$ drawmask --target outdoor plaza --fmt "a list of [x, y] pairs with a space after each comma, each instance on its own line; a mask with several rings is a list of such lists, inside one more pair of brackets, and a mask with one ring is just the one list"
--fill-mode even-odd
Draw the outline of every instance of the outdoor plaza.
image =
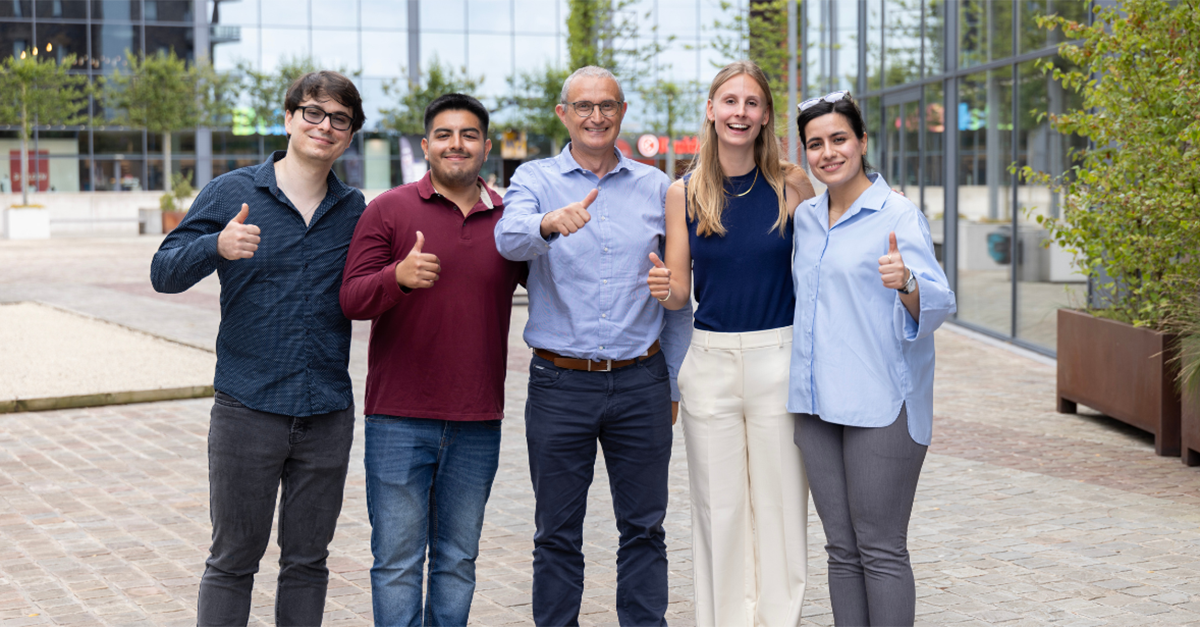
[[[1154, 454], [1150, 436], [1094, 413], [1056, 414], [1054, 361], [949, 325], [938, 332], [934, 440], [924, 466], [910, 529], [910, 548], [917, 578], [918, 625], [1200, 625], [1200, 470]], [[210, 539], [206, 438], [211, 398], [0, 414], [0, 625], [194, 625], [197, 590]], [[149, 262], [162, 236], [0, 241], [1, 391], [9, 401], [24, 388], [64, 397], [93, 392], [95, 383], [39, 366], [45, 356], [20, 352], [32, 344], [85, 355], [108, 335], [117, 334], [139, 348], [136, 359], [102, 344], [88, 360], [101, 379], [178, 388], [211, 385], [220, 288], [214, 275], [181, 296], [156, 295], [148, 282]], [[486, 515], [471, 622], [475, 625], [531, 624], [530, 595], [534, 501], [527, 467], [523, 414], [529, 354], [521, 339], [526, 309], [518, 303], [513, 314], [501, 463]], [[369, 523], [365, 506], [361, 414], [341, 518], [331, 550], [326, 625], [371, 624]], [[585, 541], [587, 569], [583, 625], [615, 624], [615, 528], [606, 474], [598, 467], [590, 494]], [[674, 625], [693, 625], [687, 466], [681, 427], [676, 425], [667, 529], [672, 596], [668, 619]], [[811, 503], [805, 624], [831, 625], [822, 530]], [[271, 545], [256, 579], [252, 623], [271, 624], [278, 548]], [[361, 410], [369, 325], [356, 323], [350, 368]], [[12, 334], [19, 307], [25, 322], [45, 337], [23, 339]]]

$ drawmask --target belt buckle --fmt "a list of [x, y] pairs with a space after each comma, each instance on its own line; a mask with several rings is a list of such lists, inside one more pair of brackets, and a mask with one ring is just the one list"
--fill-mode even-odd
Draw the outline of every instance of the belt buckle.
[[613, 360], [609, 359], [607, 360], [596, 360], [599, 361], [603, 361], [605, 364], [605, 368], [602, 370], [593, 370], [592, 366], [594, 362], [592, 360], [588, 360], [588, 371], [590, 372], [594, 371], [599, 372], [611, 372]]

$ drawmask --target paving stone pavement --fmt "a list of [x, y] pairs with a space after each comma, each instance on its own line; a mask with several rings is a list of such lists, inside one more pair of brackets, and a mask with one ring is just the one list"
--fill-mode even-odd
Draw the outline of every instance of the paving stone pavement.
[[[917, 577], [918, 625], [1200, 625], [1200, 471], [1154, 455], [1149, 436], [1093, 413], [1070, 417], [1054, 413], [1054, 367], [947, 328], [939, 331], [934, 440], [923, 471], [912, 520], [910, 547]], [[207, 504], [206, 433], [210, 401], [195, 400], [0, 416], [0, 625], [194, 625], [196, 593], [211, 532]], [[0, 242], [0, 301], [39, 300], [212, 350], [217, 325], [219, 284], [211, 277], [183, 296], [155, 295], [148, 285], [148, 268], [158, 237]], [[515, 309], [500, 468], [487, 512], [471, 621], [473, 625], [529, 625], [533, 504], [523, 437], [523, 407], [528, 354], [519, 340], [525, 309]], [[331, 549], [326, 625], [370, 625], [369, 550], [360, 422], [338, 532]], [[585, 537], [588, 573], [581, 624], [615, 625], [615, 528], [602, 460], [592, 489]], [[670, 556], [670, 624], [693, 625], [686, 455], [677, 426], [666, 524]], [[810, 562], [804, 624], [831, 625], [821, 526], [814, 512], [809, 517]], [[278, 549], [270, 546], [255, 582], [253, 624], [271, 624]], [[351, 370], [360, 404], [365, 366], [367, 325], [356, 325]]]

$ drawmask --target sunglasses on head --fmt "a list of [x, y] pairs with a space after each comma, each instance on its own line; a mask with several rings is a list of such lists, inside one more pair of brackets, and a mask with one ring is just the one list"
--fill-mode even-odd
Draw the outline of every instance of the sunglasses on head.
[[800, 113], [823, 101], [831, 104], [852, 97], [849, 91], [843, 90], [829, 93], [827, 95], [806, 100], [797, 105]]

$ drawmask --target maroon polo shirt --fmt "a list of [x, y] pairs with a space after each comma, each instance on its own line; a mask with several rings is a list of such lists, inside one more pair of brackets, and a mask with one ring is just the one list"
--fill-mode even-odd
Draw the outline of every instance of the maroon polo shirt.
[[[348, 253], [340, 295], [342, 311], [351, 319], [371, 319], [365, 410], [367, 415], [378, 414], [401, 417], [467, 421], [502, 419], [503, 415], [505, 370], [513, 291], [526, 274], [526, 263], [506, 260], [496, 250], [493, 231], [503, 212], [502, 199], [480, 179], [481, 198], [465, 218], [455, 204], [435, 191], [428, 173], [422, 180], [386, 191], [369, 204], [358, 223]], [[429, 288], [404, 293], [395, 278], [395, 266], [407, 256], [415, 244], [418, 229], [424, 236], [423, 252], [435, 254], [441, 262], [440, 278]]]

